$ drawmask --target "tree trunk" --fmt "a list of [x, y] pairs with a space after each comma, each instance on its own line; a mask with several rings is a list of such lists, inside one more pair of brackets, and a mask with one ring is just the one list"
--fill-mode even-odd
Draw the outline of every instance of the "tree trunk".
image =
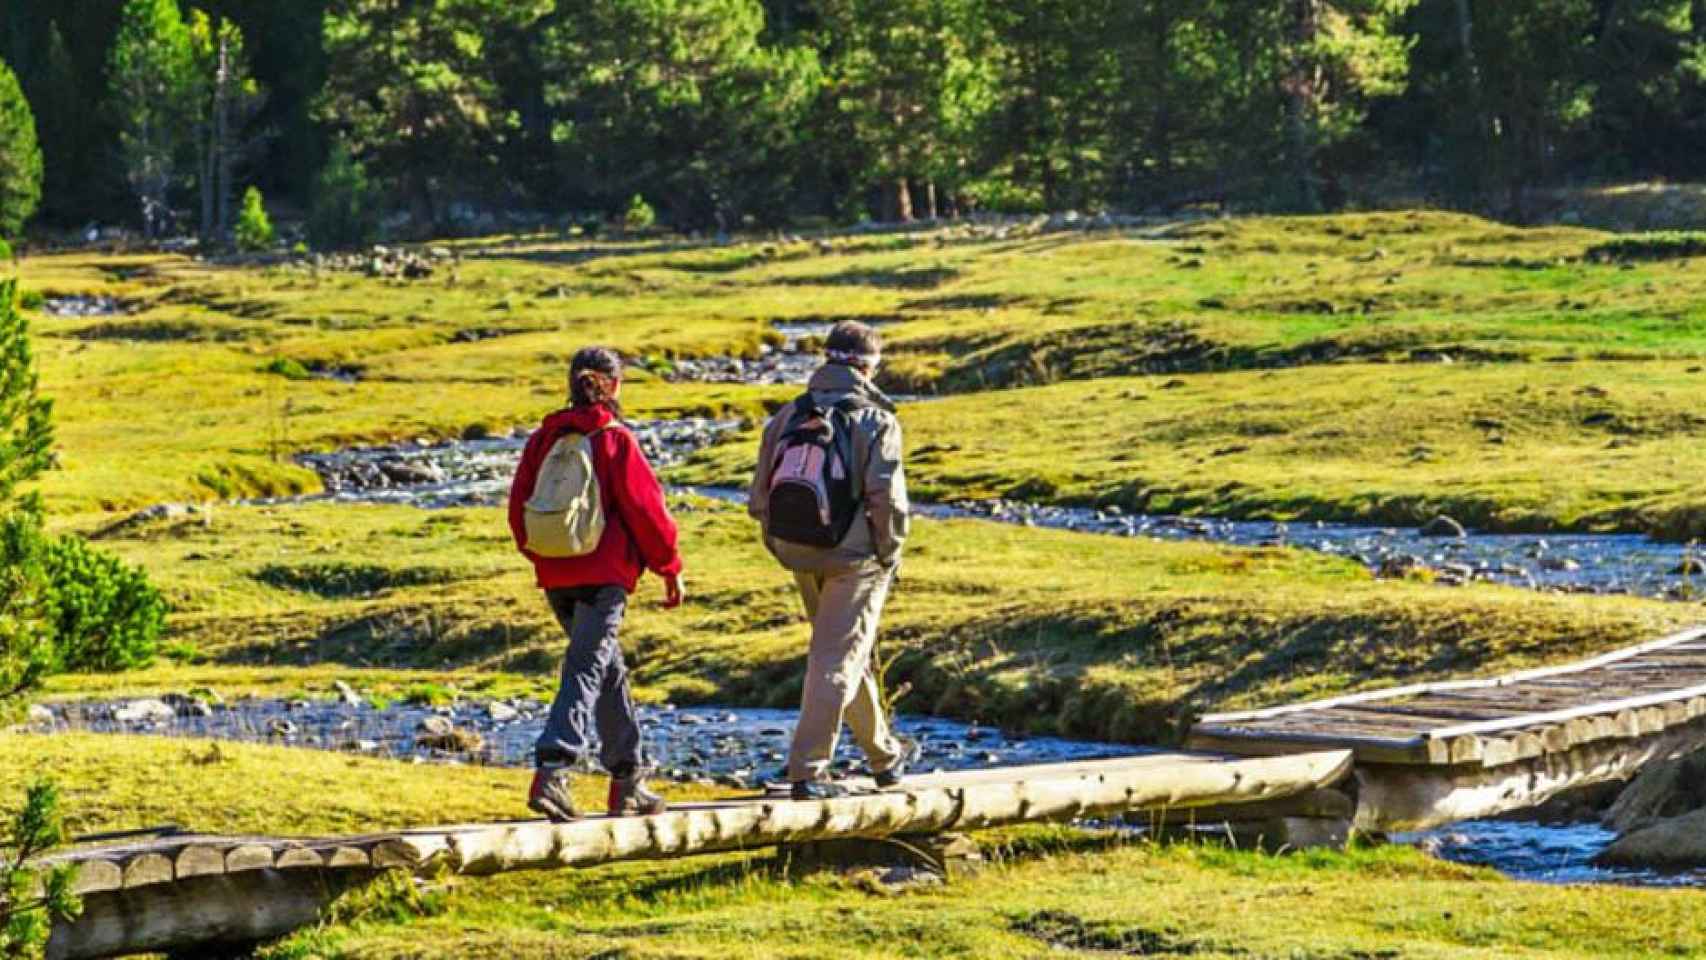
[[1287, 117], [1290, 156], [1297, 206], [1302, 210], [1312, 212], [1318, 210], [1320, 205], [1313, 179], [1312, 118], [1317, 106], [1318, 86], [1312, 60], [1303, 49], [1316, 38], [1319, 28], [1319, 0], [1292, 0], [1292, 61], [1286, 83]]
[[1473, 39], [1473, 19], [1469, 0], [1455, 0], [1459, 44], [1461, 52], [1461, 81], [1466, 101], [1464, 105], [1472, 123], [1471, 157], [1467, 168], [1472, 171], [1484, 171], [1492, 145], [1492, 132], [1482, 96], [1482, 82]]
[[425, 173], [418, 169], [411, 169], [406, 175], [405, 179], [413, 229], [417, 236], [424, 238], [431, 236], [436, 226], [436, 220], [429, 179]]
[[914, 219], [910, 188], [907, 178], [899, 177], [892, 181], [889, 187], [891, 219], [898, 222], [909, 223]]
[[211, 117], [203, 125], [202, 144], [198, 181], [201, 205], [200, 234], [204, 248], [210, 246], [218, 231], [215, 215], [216, 174], [217, 170], [215, 136]]
[[215, 171], [216, 179], [217, 227], [220, 237], [227, 236], [232, 227], [231, 206], [233, 197], [231, 133], [230, 125], [232, 66], [230, 61], [229, 38], [222, 33], [220, 38], [218, 78], [216, 86], [215, 117]]
[[1173, 153], [1173, 108], [1171, 92], [1167, 82], [1172, 76], [1172, 59], [1171, 32], [1173, 20], [1163, 6], [1154, 24], [1154, 33], [1152, 37], [1154, 62], [1157, 66], [1156, 75], [1158, 82], [1154, 100], [1155, 104], [1150, 133], [1150, 151], [1155, 161], [1155, 178], [1161, 186], [1156, 195], [1170, 188], [1174, 164]]
[[926, 182], [925, 186], [926, 204], [926, 215], [927, 219], [934, 221], [939, 219], [937, 188], [936, 182], [932, 179]]

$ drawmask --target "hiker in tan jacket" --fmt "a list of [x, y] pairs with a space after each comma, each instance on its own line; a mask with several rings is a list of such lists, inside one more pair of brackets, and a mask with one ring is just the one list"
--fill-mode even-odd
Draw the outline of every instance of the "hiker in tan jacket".
[[880, 338], [870, 326], [851, 321], [838, 324], [827, 337], [825, 363], [811, 376], [807, 393], [775, 414], [765, 427], [749, 501], [751, 514], [762, 524], [766, 547], [794, 575], [812, 625], [800, 716], [792, 743], [787, 773], [795, 800], [842, 796], [846, 791], [831, 781], [830, 766], [844, 720], [864, 753], [880, 787], [896, 786], [904, 772], [905, 758], [889, 727], [872, 662], [879, 619], [908, 535], [910, 510], [902, 465], [902, 436], [893, 403], [871, 382], [880, 358]]

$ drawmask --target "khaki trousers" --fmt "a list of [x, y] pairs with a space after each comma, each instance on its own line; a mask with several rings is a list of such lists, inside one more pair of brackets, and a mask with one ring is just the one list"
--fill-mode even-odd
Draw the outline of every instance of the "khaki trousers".
[[827, 780], [843, 722], [850, 727], [873, 772], [885, 772], [901, 758], [901, 750], [890, 729], [880, 701], [879, 688], [872, 661], [879, 621], [892, 579], [892, 573], [871, 563], [844, 571], [794, 574], [812, 626], [799, 722], [795, 730], [788, 767], [790, 781]]

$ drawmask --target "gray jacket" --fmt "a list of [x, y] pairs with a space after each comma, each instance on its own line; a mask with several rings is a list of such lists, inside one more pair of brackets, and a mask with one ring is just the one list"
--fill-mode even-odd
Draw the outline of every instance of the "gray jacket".
[[[859, 372], [845, 365], [825, 364], [814, 373], [807, 386], [817, 402], [829, 406], [855, 396], [868, 404], [853, 411], [854, 463], [850, 466], [863, 477], [866, 523], [854, 523], [846, 538], [835, 549], [792, 544], [765, 536], [766, 546], [787, 569], [805, 572], [827, 572], [875, 562], [886, 567], [898, 564], [910, 524], [910, 508], [902, 463], [902, 434], [892, 401]], [[774, 414], [763, 431], [757, 469], [749, 496], [749, 513], [765, 526], [770, 474], [778, 443], [793, 413], [791, 404]]]

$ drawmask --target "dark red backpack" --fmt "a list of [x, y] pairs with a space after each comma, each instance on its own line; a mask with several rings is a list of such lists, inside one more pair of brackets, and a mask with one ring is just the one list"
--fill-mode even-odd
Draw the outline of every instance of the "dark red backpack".
[[855, 470], [853, 413], [867, 404], [853, 397], [831, 406], [821, 405], [808, 392], [794, 403], [792, 413], [774, 451], [767, 494], [766, 533], [775, 539], [800, 545], [824, 548], [839, 546], [861, 514], [863, 494], [862, 481]]

